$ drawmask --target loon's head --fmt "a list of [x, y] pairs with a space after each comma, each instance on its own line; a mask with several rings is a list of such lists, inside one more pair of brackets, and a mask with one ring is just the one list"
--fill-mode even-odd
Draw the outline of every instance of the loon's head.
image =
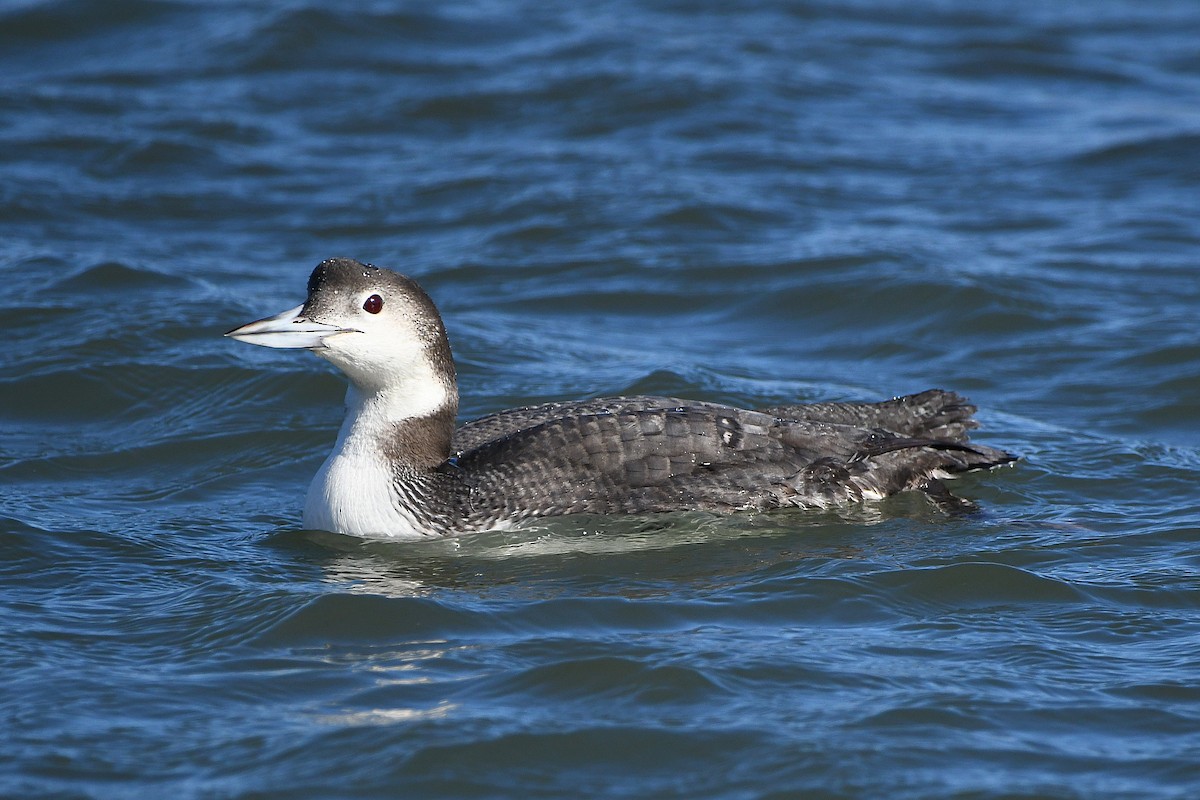
[[307, 299], [302, 305], [230, 331], [224, 335], [245, 342], [269, 347], [308, 349], [338, 367], [364, 396], [393, 392], [418, 393], [431, 399], [442, 390], [448, 399], [457, 400], [454, 364], [443, 322], [432, 300], [417, 283], [404, 275], [340, 257], [324, 261], [316, 267], [309, 278]]

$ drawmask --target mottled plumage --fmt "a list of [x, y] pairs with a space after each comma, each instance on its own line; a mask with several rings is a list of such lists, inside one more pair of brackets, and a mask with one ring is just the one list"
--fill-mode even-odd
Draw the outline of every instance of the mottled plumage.
[[335, 449], [312, 484], [304, 524], [362, 536], [407, 537], [456, 534], [506, 527], [526, 519], [579, 513], [602, 514], [703, 510], [719, 512], [839, 506], [909, 490], [923, 490], [939, 507], [951, 511], [973, 507], [949, 493], [940, 478], [1014, 461], [1011, 454], [967, 441], [975, 408], [955, 393], [935, 389], [879, 403], [822, 403], [749, 410], [692, 400], [638, 396], [543, 404], [490, 415], [453, 429], [458, 396], [448, 342], [433, 303], [408, 277], [341, 258], [321, 263], [311, 277], [306, 305], [230, 332], [236, 338], [277, 347], [306, 347], [336, 364], [351, 378], [347, 417]]

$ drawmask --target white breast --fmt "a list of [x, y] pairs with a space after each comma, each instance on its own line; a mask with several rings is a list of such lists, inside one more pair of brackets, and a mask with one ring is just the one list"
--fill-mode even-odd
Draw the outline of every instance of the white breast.
[[412, 512], [404, 506], [395, 488], [395, 472], [381, 451], [378, 433], [382, 426], [374, 423], [370, 414], [362, 414], [361, 405], [355, 402], [341, 429], [333, 450], [316, 474], [310, 486], [302, 521], [306, 528], [324, 530], [369, 538], [418, 539], [437, 534], [420, 526]]
[[368, 538], [425, 538], [433, 533], [419, 528], [415, 519], [399, 505], [392, 484], [393, 476], [391, 470], [377, 458], [366, 458], [350, 453], [335, 451], [324, 463], [310, 485], [302, 521], [306, 528], [332, 531]]

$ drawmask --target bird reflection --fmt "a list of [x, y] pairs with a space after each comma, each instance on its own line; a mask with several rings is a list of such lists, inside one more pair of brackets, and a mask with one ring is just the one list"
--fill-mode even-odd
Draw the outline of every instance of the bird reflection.
[[695, 513], [612, 518], [577, 516], [513, 530], [418, 542], [365, 541], [354, 537], [317, 531], [292, 531], [288, 536], [319, 547], [323, 579], [347, 592], [390, 597], [426, 597], [436, 593], [461, 592], [496, 598], [535, 600], [575, 596], [620, 596], [632, 599], [663, 596], [689, 590], [697, 592], [717, 590], [740, 580], [747, 573], [785, 563], [810, 559], [860, 558], [871, 527], [885, 522], [912, 527], [906, 517], [936, 517], [926, 504], [916, 502], [906, 515], [904, 499], [892, 499], [883, 504], [868, 504], [817, 515], [779, 513], [730, 517]]

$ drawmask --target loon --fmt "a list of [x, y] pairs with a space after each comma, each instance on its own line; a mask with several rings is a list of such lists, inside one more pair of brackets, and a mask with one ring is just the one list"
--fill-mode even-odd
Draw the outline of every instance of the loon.
[[267, 347], [307, 349], [335, 365], [348, 378], [347, 413], [333, 449], [311, 482], [303, 515], [304, 527], [367, 538], [419, 539], [509, 528], [529, 519], [575, 514], [633, 514], [693, 510], [717, 512], [842, 506], [911, 490], [923, 491], [938, 507], [949, 512], [974, 510], [974, 504], [951, 494], [941, 480], [951, 475], [1011, 463], [1016, 457], [1002, 450], [967, 442], [975, 408], [957, 393], [934, 389], [877, 403], [819, 403], [748, 410], [714, 403], [662, 397], [626, 396], [541, 404], [494, 413], [456, 428], [458, 397], [455, 366], [441, 316], [430, 297], [410, 277], [350, 259], [322, 261], [311, 274], [304, 304], [227, 332], [226, 337]]

